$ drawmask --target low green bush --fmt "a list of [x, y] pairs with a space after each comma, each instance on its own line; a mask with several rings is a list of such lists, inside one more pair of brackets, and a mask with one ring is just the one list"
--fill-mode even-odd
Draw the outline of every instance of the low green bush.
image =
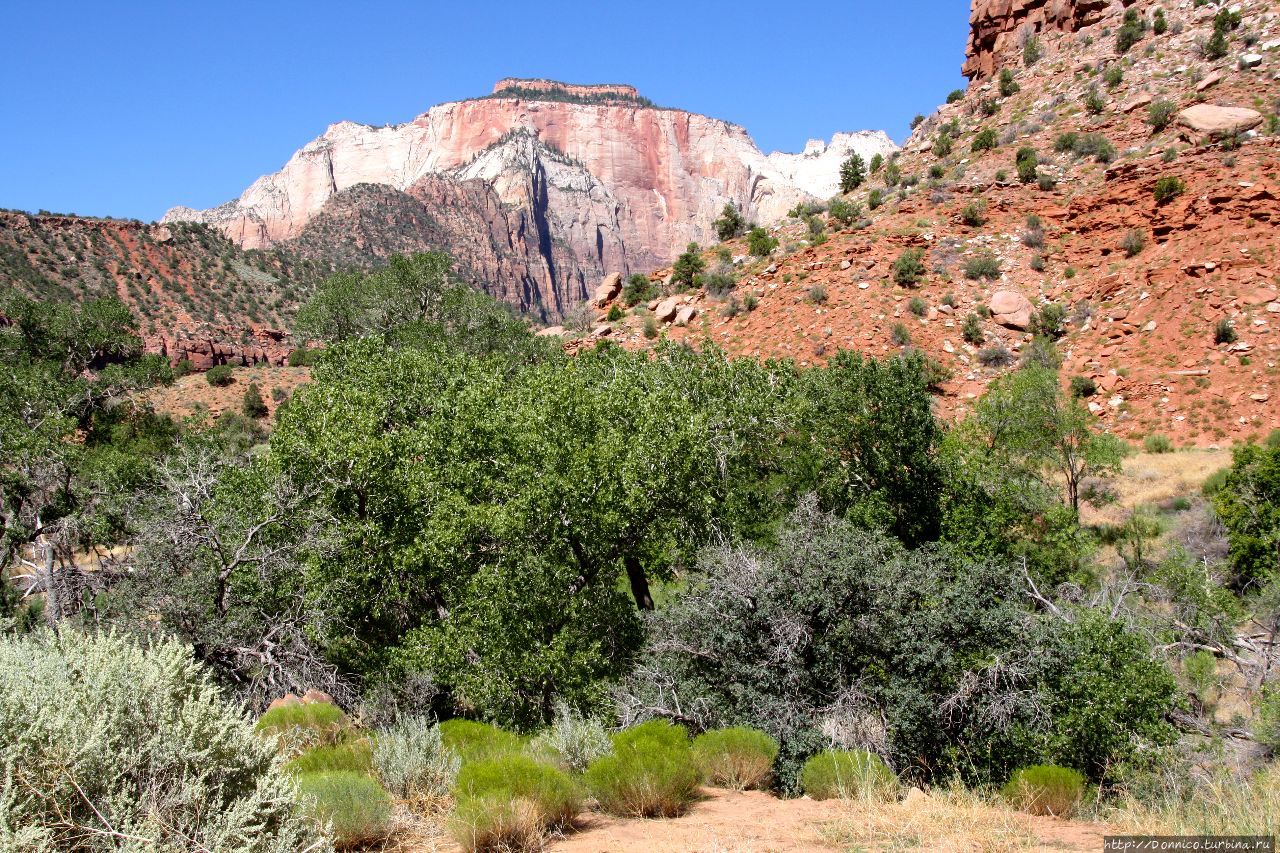
[[375, 842], [386, 837], [390, 830], [392, 805], [389, 795], [377, 782], [366, 774], [344, 770], [306, 774], [298, 776], [298, 792], [305, 809], [320, 824], [330, 826], [335, 845], [339, 848], [351, 848]]
[[419, 717], [406, 717], [376, 735], [372, 747], [372, 763], [378, 777], [391, 793], [403, 800], [437, 800], [447, 794], [453, 786], [461, 763], [456, 753], [445, 747], [440, 728], [427, 719]]
[[892, 272], [895, 283], [902, 286], [911, 286], [917, 284], [925, 277], [926, 271], [924, 261], [924, 248], [907, 248], [895, 261], [892, 267]]
[[349, 728], [347, 717], [338, 706], [325, 702], [299, 703], [271, 708], [261, 716], [256, 725], [256, 730], [260, 733], [279, 737], [285, 741], [289, 749], [300, 752], [319, 746], [334, 745], [340, 742]]
[[984, 252], [966, 261], [964, 271], [966, 278], [973, 280], [995, 280], [1000, 277], [1001, 267], [999, 259], [993, 254], [988, 252]]
[[287, 763], [286, 768], [296, 775], [341, 771], [349, 771], [368, 775], [372, 769], [372, 757], [369, 741], [361, 739], [335, 745], [313, 747], [305, 751]]
[[673, 817], [683, 813], [696, 796], [701, 777], [685, 729], [662, 720], [654, 720], [613, 735], [613, 754], [598, 759], [589, 766], [585, 774], [587, 784], [603, 810], [623, 817]]
[[439, 730], [444, 746], [458, 756], [464, 765], [474, 761], [490, 760], [523, 751], [525, 743], [523, 739], [517, 735], [493, 726], [478, 722], [459, 718], [440, 723]]
[[532, 745], [535, 753], [547, 753], [557, 765], [568, 772], [580, 774], [596, 759], [608, 754], [611, 750], [611, 740], [605, 726], [599, 719], [582, 716], [563, 703], [557, 710], [551, 727], [538, 735]]
[[234, 383], [234, 378], [231, 366], [223, 364], [215, 366], [206, 371], [205, 376], [206, 382], [210, 385], [216, 387], [224, 387]]
[[1160, 434], [1152, 434], [1145, 437], [1144, 442], [1144, 449], [1147, 453], [1158, 454], [1170, 453], [1174, 451], [1174, 446], [1171, 440], [1167, 436]]
[[880, 757], [866, 750], [827, 750], [810, 758], [803, 766], [800, 779], [802, 791], [814, 800], [822, 800], [834, 798], [885, 798], [897, 788], [897, 779]]
[[1178, 176], [1163, 176], [1156, 181], [1153, 191], [1156, 202], [1162, 204], [1182, 194], [1185, 190], [1185, 184]]
[[1050, 765], [1037, 765], [1016, 770], [1002, 790], [1003, 795], [1020, 810], [1039, 815], [1053, 815], [1068, 818], [1079, 806], [1085, 793], [1085, 777], [1077, 771], [1067, 768]]
[[477, 761], [464, 765], [458, 776], [454, 791], [457, 804], [450, 825], [453, 836], [468, 850], [493, 850], [526, 849], [531, 836], [538, 839], [544, 831], [569, 825], [582, 809], [582, 794], [578, 784], [564, 772], [524, 755], [510, 754], [496, 759]]
[[763, 789], [768, 787], [773, 777], [772, 766], [779, 753], [779, 743], [766, 733], [749, 727], [733, 727], [706, 732], [694, 739], [692, 747], [695, 758], [704, 777], [714, 786], [736, 790]]
[[291, 351], [287, 359], [288, 366], [293, 367], [307, 367], [315, 365], [323, 352], [323, 348], [308, 348], [304, 346], [295, 349]]

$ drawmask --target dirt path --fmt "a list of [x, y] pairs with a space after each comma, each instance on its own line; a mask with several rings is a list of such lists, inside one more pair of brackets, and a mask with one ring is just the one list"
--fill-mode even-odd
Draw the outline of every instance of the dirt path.
[[937, 797], [866, 807], [839, 801], [781, 800], [762, 792], [736, 792], [706, 789], [706, 797], [681, 818], [665, 820], [623, 820], [593, 813], [584, 816], [577, 831], [547, 844], [549, 853], [827, 853], [838, 850], [912, 849], [935, 851], [1101, 851], [1107, 826], [1030, 815]]

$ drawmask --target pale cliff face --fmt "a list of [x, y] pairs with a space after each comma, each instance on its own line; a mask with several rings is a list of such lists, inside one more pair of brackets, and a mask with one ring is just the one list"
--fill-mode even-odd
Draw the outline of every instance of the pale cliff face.
[[[727, 202], [733, 202], [753, 221], [772, 223], [809, 195], [830, 196], [846, 150], [891, 151], [894, 147], [883, 134], [838, 136], [822, 153], [801, 163], [763, 156], [743, 128], [701, 115], [621, 103], [590, 104], [494, 97], [439, 105], [404, 125], [376, 128], [348, 122], [338, 123], [293, 155], [280, 172], [257, 179], [237, 200], [204, 212], [175, 207], [164, 219], [211, 223], [248, 249], [295, 239], [334, 195], [358, 184], [377, 184], [406, 192], [427, 177], [485, 181], [505, 204], [527, 209], [534, 221], [545, 226], [544, 241], [564, 243], [559, 270], [540, 285], [547, 307], [572, 303], [574, 282], [600, 272], [650, 270], [670, 262], [689, 242], [712, 242], [712, 224]], [[540, 151], [512, 141], [536, 137]], [[503, 237], [512, 242], [526, 239], [521, 233]]]
[[883, 131], [862, 131], [853, 133], [836, 133], [829, 145], [822, 140], [810, 140], [801, 154], [774, 152], [768, 156], [769, 161], [789, 181], [804, 192], [822, 199], [830, 198], [839, 192], [839, 169], [851, 153], [858, 153], [867, 164], [878, 153], [886, 159], [899, 148]]

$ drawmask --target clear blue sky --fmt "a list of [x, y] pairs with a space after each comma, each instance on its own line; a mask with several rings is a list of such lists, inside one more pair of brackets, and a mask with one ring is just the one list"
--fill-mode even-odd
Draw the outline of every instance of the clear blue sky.
[[833, 2], [568, 2], [294, 2], [290, 1], [110, 2], [7, 2], [0, 37], [0, 207], [154, 219], [175, 203], [204, 208], [234, 198], [257, 176], [278, 169], [292, 153], [334, 121], [348, 119], [373, 124], [400, 123], [441, 102], [484, 94], [503, 76], [545, 77], [575, 82], [628, 82], [659, 104], [691, 110], [742, 124], [764, 150], [799, 150], [807, 139], [841, 130], [884, 129], [901, 142], [913, 114], [930, 111], [964, 81], [959, 72], [967, 30], [966, 0], [848, 0]]

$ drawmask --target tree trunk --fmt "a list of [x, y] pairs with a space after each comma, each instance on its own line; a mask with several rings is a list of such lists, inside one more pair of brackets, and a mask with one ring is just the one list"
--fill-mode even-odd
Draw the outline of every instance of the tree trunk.
[[630, 584], [632, 594], [638, 608], [642, 610], [653, 610], [654, 606], [647, 577], [638, 557], [631, 555], [624, 557], [624, 563]]

